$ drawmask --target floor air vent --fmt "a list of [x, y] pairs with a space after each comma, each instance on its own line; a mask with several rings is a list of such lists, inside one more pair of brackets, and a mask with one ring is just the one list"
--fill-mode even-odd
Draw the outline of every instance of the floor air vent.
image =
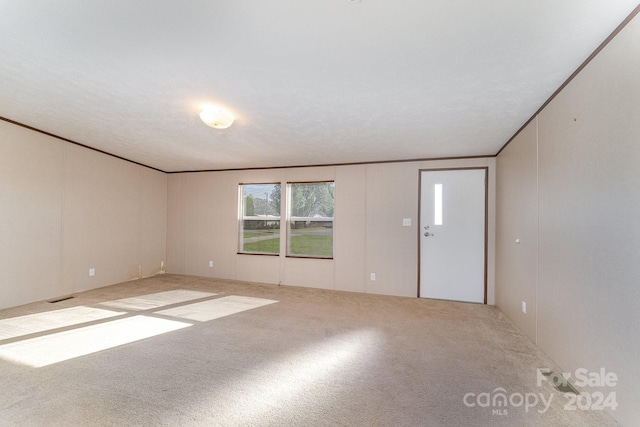
[[543, 375], [548, 378], [548, 379], [554, 387], [557, 390], [563, 393], [572, 393], [577, 395], [581, 393], [561, 374], [554, 372], [543, 372]]
[[69, 297], [64, 297], [62, 298], [49, 301], [47, 302], [50, 303], [56, 303], [72, 299], [75, 297], [73, 296], [67, 296]]

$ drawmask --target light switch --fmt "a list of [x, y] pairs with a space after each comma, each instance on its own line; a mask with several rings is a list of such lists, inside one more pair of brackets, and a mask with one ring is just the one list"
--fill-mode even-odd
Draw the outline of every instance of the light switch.
[[408, 227], [406, 226], [411, 226], [411, 218], [403, 218], [403, 226]]

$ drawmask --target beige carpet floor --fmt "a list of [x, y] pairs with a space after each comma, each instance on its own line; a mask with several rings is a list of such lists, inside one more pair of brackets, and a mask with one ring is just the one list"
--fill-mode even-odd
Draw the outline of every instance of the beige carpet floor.
[[[560, 370], [494, 307], [489, 306], [237, 282], [176, 275], [161, 275], [76, 294], [72, 299], [55, 303], [41, 302], [0, 311], [0, 328], [11, 326], [12, 331], [0, 336], [0, 426], [613, 426], [617, 423], [603, 411], [565, 410], [566, 398], [547, 381], [537, 382], [539, 367]], [[87, 312], [86, 321], [77, 318]]]

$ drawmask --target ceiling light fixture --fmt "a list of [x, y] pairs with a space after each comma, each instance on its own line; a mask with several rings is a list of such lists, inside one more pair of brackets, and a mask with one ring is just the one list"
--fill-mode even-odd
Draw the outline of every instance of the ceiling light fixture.
[[208, 107], [201, 111], [199, 115], [202, 121], [207, 125], [214, 128], [219, 129], [224, 129], [229, 127], [234, 122], [235, 118], [232, 114], [225, 110], [220, 107]]

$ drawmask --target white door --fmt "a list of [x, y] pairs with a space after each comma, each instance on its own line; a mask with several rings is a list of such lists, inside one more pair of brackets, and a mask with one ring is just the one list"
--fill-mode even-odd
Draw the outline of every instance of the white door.
[[419, 294], [420, 298], [429, 298], [480, 303], [485, 303], [485, 244], [486, 168], [478, 169], [443, 170], [421, 171], [420, 193], [420, 273]]

